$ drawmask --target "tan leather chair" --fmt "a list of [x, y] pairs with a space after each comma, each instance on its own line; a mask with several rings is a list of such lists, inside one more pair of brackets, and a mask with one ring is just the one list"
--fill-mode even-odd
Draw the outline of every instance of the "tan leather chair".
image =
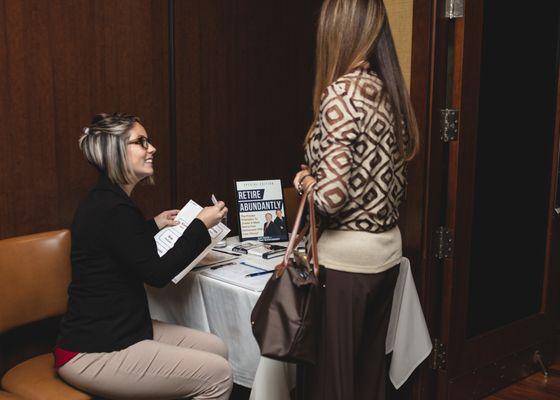
[[25, 400], [25, 399], [19, 396], [3, 391], [0, 390], [0, 400]]
[[[70, 253], [70, 231], [61, 230], [0, 240], [0, 291], [2, 298], [0, 305], [0, 335], [27, 324], [63, 314], [67, 306], [67, 289], [71, 276]], [[92, 399], [92, 397], [71, 387], [59, 379], [54, 368], [53, 355], [49, 353], [32, 358], [17, 365], [4, 374], [1, 381], [2, 388], [10, 393], [0, 392], [0, 399], [65, 400]]]

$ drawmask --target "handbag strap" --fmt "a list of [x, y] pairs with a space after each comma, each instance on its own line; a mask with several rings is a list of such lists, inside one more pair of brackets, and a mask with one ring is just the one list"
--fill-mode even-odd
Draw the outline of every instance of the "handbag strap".
[[[277, 267], [278, 271], [278, 275], [281, 275], [288, 264], [289, 259], [297, 245], [308, 230], [310, 231], [311, 243], [311, 257], [313, 265], [314, 275], [318, 275], [319, 264], [317, 248], [317, 236], [316, 221], [314, 199], [314, 185], [310, 185], [302, 197], [299, 206], [291, 237], [285, 254], [282, 263]], [[301, 223], [306, 202], [308, 203], [310, 220], [298, 234], [297, 230]]]
[[319, 265], [317, 245], [317, 230], [315, 210], [314, 197], [314, 191], [311, 191], [308, 196], [310, 223], [311, 248], [312, 252], [313, 268], [315, 276], [318, 276], [319, 269]]

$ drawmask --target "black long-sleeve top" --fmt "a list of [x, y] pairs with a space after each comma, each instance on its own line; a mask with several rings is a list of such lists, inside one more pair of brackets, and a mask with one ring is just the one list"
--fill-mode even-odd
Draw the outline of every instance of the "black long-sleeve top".
[[145, 220], [142, 214], [129, 197], [119, 186], [112, 183], [105, 175], [101, 175], [97, 185], [80, 205], [75, 214], [71, 230], [72, 243], [71, 247], [72, 279], [68, 289], [68, 309], [61, 323], [57, 346], [68, 351], [83, 352], [107, 352], [120, 350], [140, 341], [153, 338], [152, 326], [144, 284], [162, 288], [203, 251], [210, 243], [208, 231], [202, 221], [195, 218], [172, 248], [160, 258], [157, 252], [157, 247], [153, 236], [159, 231], [154, 220]]

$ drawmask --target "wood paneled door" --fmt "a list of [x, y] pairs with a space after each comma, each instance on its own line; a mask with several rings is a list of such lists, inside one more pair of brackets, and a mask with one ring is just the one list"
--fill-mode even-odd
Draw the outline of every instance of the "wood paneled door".
[[553, 358], [555, 309], [558, 277], [560, 222], [555, 210], [559, 148], [558, 56], [560, 2], [543, 2], [538, 5], [502, 0], [465, 0], [462, 12], [454, 18], [444, 18], [444, 1], [437, 2], [434, 42], [433, 121], [448, 118], [451, 136], [455, 135], [453, 111], [444, 113], [445, 109], [456, 110], [458, 129], [455, 136], [440, 141], [442, 124], [433, 123], [431, 151], [432, 162], [438, 160], [439, 166], [430, 168], [433, 182], [442, 182], [439, 186], [430, 188], [429, 201], [439, 204], [428, 216], [430, 221], [438, 221], [442, 228], [430, 242], [431, 253], [430, 268], [440, 286], [440, 311], [439, 328], [434, 333], [439, 344], [441, 363], [437, 367], [437, 399], [479, 399], [534, 371], [539, 366], [532, 361], [537, 350], [547, 362]]

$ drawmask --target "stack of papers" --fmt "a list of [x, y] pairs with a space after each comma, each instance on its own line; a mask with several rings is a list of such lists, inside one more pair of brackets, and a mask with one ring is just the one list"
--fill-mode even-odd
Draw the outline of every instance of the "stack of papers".
[[265, 243], [258, 241], [245, 241], [232, 247], [231, 251], [235, 253], [255, 255], [263, 258], [268, 259], [283, 256], [287, 250], [287, 246], [275, 244]]
[[232, 255], [221, 252], [216, 251], [212, 249], [196, 266], [196, 268], [209, 267], [218, 265], [234, 260], [236, 260], [240, 257], [237, 255]]
[[272, 268], [265, 266], [244, 263], [243, 260], [232, 265], [228, 265], [214, 270], [210, 269], [204, 270], [199, 274], [247, 289], [258, 292], [261, 292], [272, 275], [272, 273], [249, 277], [247, 275], [257, 272], [267, 270], [271, 270]]
[[[202, 210], [202, 207], [191, 199], [180, 211], [175, 219], [176, 221], [180, 221], [180, 225], [164, 228], [154, 236], [157, 246], [159, 257], [163, 256], [168, 250], [172, 248], [177, 240], [183, 233], [188, 226]], [[188, 265], [177, 275], [172, 279], [173, 283], [177, 283], [202, 260], [203, 260], [213, 247], [220, 241], [225, 238], [230, 231], [224, 224], [220, 223], [208, 230], [211, 238], [211, 244], [204, 249], [199, 256]]]

